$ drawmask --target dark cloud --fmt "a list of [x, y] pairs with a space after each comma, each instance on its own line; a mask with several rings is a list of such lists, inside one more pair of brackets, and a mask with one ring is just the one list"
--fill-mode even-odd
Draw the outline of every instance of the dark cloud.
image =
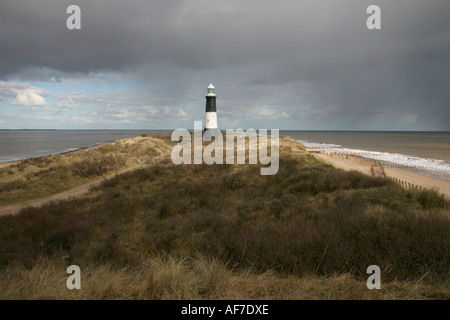
[[[176, 1], [157, 0], [152, 1], [84, 0], [72, 1], [50, 0], [33, 1], [15, 0], [2, 0], [0, 7], [0, 80], [14, 77], [24, 79], [74, 77], [97, 72], [136, 72], [142, 78], [162, 78], [172, 90], [175, 86], [180, 94], [177, 103], [186, 97], [189, 88], [200, 84], [186, 84], [203, 77], [207, 83], [215, 79], [222, 83], [223, 93], [229, 93], [229, 101], [223, 103], [233, 110], [233, 105], [258, 104], [271, 99], [273, 108], [282, 108], [300, 122], [306, 105], [317, 126], [325, 128], [332, 123], [338, 123], [341, 129], [356, 128], [355, 123], [371, 123], [375, 129], [379, 123], [383, 129], [396, 126], [401, 119], [408, 119], [402, 128], [407, 128], [416, 117], [422, 125], [415, 125], [417, 129], [450, 130], [450, 97], [448, 93], [450, 73], [450, 18], [450, 1], [443, 0], [314, 1], [310, 0], [196, 1], [192, 0]], [[366, 8], [372, 4], [380, 5], [382, 14], [381, 30], [369, 31], [366, 27]], [[81, 7], [81, 30], [73, 31], [66, 28], [66, 7], [75, 3]], [[224, 85], [234, 81], [240, 85], [232, 86], [236, 91], [227, 90]], [[283, 96], [276, 93], [284, 87], [290, 88]]]

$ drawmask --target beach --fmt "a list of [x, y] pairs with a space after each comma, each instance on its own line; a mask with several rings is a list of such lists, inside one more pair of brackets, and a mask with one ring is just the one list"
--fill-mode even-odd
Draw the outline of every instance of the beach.
[[[429, 176], [399, 168], [383, 165], [383, 169], [387, 177], [401, 184], [407, 187], [415, 187], [427, 189], [436, 189], [450, 199], [450, 181]], [[336, 167], [349, 171], [350, 170], [355, 170], [368, 175], [372, 175], [371, 169], [373, 162], [369, 160], [358, 157], [329, 152], [314, 152], [313, 154]]]

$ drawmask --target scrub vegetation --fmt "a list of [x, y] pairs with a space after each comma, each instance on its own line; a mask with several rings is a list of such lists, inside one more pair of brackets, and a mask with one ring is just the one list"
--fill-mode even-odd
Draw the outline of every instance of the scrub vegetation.
[[[299, 144], [287, 138], [280, 138], [280, 171], [274, 176], [260, 176], [260, 165], [172, 165], [169, 152], [174, 144], [168, 137], [145, 136], [124, 140], [121, 147], [122, 167], [129, 167], [122, 174], [107, 179], [84, 197], [49, 204], [39, 208], [25, 208], [18, 215], [0, 216], [0, 299], [449, 299], [450, 202], [434, 191], [403, 190], [390, 180], [370, 177], [354, 171], [345, 172], [326, 164], [309, 154], [302, 153]], [[83, 155], [60, 155], [59, 160], [67, 156], [66, 169], [59, 171], [62, 176], [86, 178], [104, 175], [113, 170], [115, 164], [105, 160], [112, 156], [110, 146], [105, 145], [78, 152], [95, 152], [97, 159], [90, 154], [87, 161], [79, 162]], [[73, 264], [81, 266], [82, 290], [68, 290], [66, 268]], [[368, 265], [378, 265], [381, 269], [381, 290], [369, 290], [366, 286]], [[32, 161], [21, 164], [24, 172], [40, 172], [47, 169]], [[49, 156], [49, 165], [55, 161], [56, 156]], [[13, 173], [20, 172], [19, 167], [12, 167]]]
[[[114, 143], [108, 143], [93, 147], [65, 153], [27, 159], [7, 167], [0, 168], [0, 206], [9, 205], [42, 198], [58, 193], [95, 180], [107, 177], [115, 172], [115, 152]], [[129, 170], [143, 165], [147, 165], [159, 160], [161, 156], [170, 152], [169, 147], [164, 141], [170, 141], [168, 136], [157, 139], [146, 135], [129, 139], [119, 140], [117, 146], [118, 153], [117, 157], [120, 170]]]

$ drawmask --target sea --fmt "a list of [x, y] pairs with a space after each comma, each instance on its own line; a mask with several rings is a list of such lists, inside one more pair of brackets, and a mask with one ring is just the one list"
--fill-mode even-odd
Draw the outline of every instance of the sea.
[[148, 133], [157, 134], [168, 132], [168, 130], [0, 130], [0, 162], [5, 162], [62, 153], [68, 152], [101, 144], [115, 141], [115, 132], [118, 140]]
[[280, 135], [287, 136], [298, 141], [306, 147], [310, 148], [314, 148], [326, 151], [359, 156], [384, 164], [443, 179], [450, 180], [450, 132], [402, 132], [396, 131], [392, 132], [384, 131], [280, 131]]
[[[440, 178], [450, 180], [450, 132], [413, 132], [361, 131], [285, 131], [281, 130], [279, 135], [289, 137], [298, 141], [309, 148], [314, 148], [341, 153], [361, 156], [382, 163]], [[0, 130], [0, 162], [5, 162], [67, 152], [100, 144], [114, 141], [114, 133], [118, 131], [117, 139], [127, 138], [148, 133], [153, 134], [162, 134], [171, 132], [171, 130]]]

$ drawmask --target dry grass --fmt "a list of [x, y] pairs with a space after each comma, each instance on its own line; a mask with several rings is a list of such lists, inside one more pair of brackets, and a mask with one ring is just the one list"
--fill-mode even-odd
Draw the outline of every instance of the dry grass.
[[[174, 165], [165, 157], [173, 145], [167, 137], [139, 137], [123, 141], [122, 150], [142, 156], [130, 157], [127, 168], [135, 168], [106, 181], [85, 197], [23, 210], [19, 215], [0, 217], [0, 298], [7, 299], [347, 299], [449, 299], [449, 265], [450, 229], [449, 202], [434, 192], [405, 191], [390, 181], [335, 169], [310, 155], [290, 153], [294, 146], [290, 140], [280, 140], [280, 170], [275, 176], [261, 176], [259, 165]], [[82, 270], [82, 290], [70, 291], [64, 286], [68, 276], [65, 271], [68, 264], [78, 264]], [[382, 290], [369, 291], [365, 285], [367, 265], [378, 264], [382, 271]], [[144, 154], [149, 154], [148, 163], [142, 164]]]
[[324, 277], [311, 277], [282, 276], [270, 271], [260, 274], [247, 271], [236, 271], [219, 260], [198, 256], [194, 258], [178, 258], [168, 255], [142, 258], [136, 266], [122, 268], [113, 268], [109, 265], [91, 265], [81, 268], [81, 290], [67, 290], [66, 282], [69, 275], [65, 273], [66, 266], [63, 261], [58, 262], [43, 260], [36, 264], [32, 269], [28, 270], [18, 265], [9, 266], [0, 277], [0, 299], [134, 299], [190, 299], [227, 299], [231, 300], [272, 299], [284, 300], [319, 299], [448, 299], [448, 289], [444, 286], [434, 286], [420, 282], [392, 282], [382, 285], [382, 290], [368, 290], [364, 281], [355, 280], [352, 276], [347, 274]]
[[[8, 167], [0, 168], [0, 206], [8, 205], [46, 197], [115, 173], [114, 142], [101, 145], [68, 153], [26, 159]], [[121, 173], [130, 170], [157, 162], [164, 158], [170, 157], [171, 148], [168, 136], [156, 137], [149, 134], [118, 141], [118, 165]]]

